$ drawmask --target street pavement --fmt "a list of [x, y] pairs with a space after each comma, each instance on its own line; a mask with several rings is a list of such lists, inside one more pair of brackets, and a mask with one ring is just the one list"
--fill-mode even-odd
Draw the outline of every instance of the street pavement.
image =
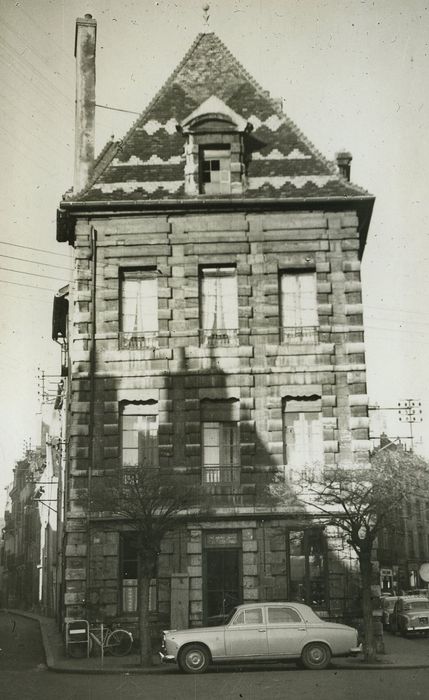
[[[131, 700], [241, 700], [314, 700], [414, 700], [427, 700], [429, 684], [429, 640], [421, 638], [409, 639], [386, 637], [387, 651], [383, 663], [369, 671], [362, 673], [367, 667], [357, 661], [355, 667], [341, 667], [339, 663], [324, 671], [299, 671], [294, 664], [281, 664], [213, 667], [205, 675], [182, 675], [175, 666], [157, 667], [149, 672], [139, 670], [137, 656], [128, 656], [123, 659], [105, 658], [105, 669], [101, 671], [99, 658], [81, 661], [65, 658], [60, 635], [53, 620], [0, 611], [0, 700]], [[52, 673], [49, 669], [61, 672]]]
[[[39, 623], [45, 654], [46, 664], [49, 669], [58, 672], [96, 674], [109, 674], [138, 673], [163, 675], [177, 673], [177, 665], [161, 665], [157, 654], [153, 658], [153, 666], [149, 668], [141, 668], [139, 662], [139, 654], [133, 653], [127, 656], [118, 658], [106, 655], [102, 661], [101, 656], [93, 656], [81, 659], [73, 659], [66, 656], [63, 639], [56, 623], [53, 619], [29, 613], [24, 613], [20, 611], [4, 611], [3, 615], [9, 619], [9, 624], [17, 623], [20, 617], [25, 617]], [[340, 670], [401, 669], [408, 669], [429, 668], [429, 638], [418, 636], [405, 638], [385, 633], [384, 638], [385, 653], [378, 656], [378, 662], [371, 664], [365, 663], [361, 654], [353, 658], [338, 658], [332, 659], [331, 668]], [[252, 668], [265, 668], [274, 664], [252, 664]], [[28, 644], [28, 640], [22, 639], [20, 643]]]

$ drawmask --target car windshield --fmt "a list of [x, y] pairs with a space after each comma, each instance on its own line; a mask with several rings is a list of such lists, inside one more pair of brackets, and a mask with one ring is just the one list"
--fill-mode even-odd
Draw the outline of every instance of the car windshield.
[[429, 608], [429, 600], [425, 599], [420, 600], [422, 601], [415, 601], [407, 603], [403, 606], [405, 610], [427, 611]]
[[237, 610], [237, 607], [234, 607], [229, 613], [223, 623], [225, 625], [229, 624], [230, 620], [231, 621]]

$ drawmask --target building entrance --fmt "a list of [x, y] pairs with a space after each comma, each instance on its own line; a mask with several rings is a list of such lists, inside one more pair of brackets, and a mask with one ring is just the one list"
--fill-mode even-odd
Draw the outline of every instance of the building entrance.
[[234, 606], [242, 602], [241, 569], [241, 550], [232, 547], [224, 548], [213, 548], [205, 549], [204, 558], [204, 624], [209, 625], [222, 624], [224, 618]]

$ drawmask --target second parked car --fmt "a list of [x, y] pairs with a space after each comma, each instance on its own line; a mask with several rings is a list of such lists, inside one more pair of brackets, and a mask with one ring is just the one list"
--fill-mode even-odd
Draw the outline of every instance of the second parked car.
[[346, 625], [328, 622], [320, 619], [310, 607], [299, 603], [256, 603], [238, 606], [232, 610], [224, 625], [212, 627], [164, 631], [161, 658], [163, 662], [177, 662], [181, 670], [187, 673], [203, 673], [212, 663], [253, 661], [264, 662], [283, 660], [294, 660], [308, 669], [323, 669], [327, 667], [332, 657], [356, 654], [359, 650], [356, 630]]
[[418, 633], [429, 634], [429, 599], [421, 596], [405, 596], [398, 598], [389, 619], [389, 623], [390, 629], [394, 634], [398, 632], [404, 636], [406, 636], [411, 633]]

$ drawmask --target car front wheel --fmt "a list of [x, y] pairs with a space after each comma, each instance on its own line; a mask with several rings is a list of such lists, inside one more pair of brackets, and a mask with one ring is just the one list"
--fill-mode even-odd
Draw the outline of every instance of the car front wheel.
[[303, 650], [301, 656], [301, 661], [305, 668], [312, 670], [318, 670], [325, 669], [329, 664], [331, 657], [331, 653], [329, 648], [324, 644], [315, 642], [307, 645]]
[[181, 670], [186, 673], [201, 673], [205, 672], [209, 665], [210, 661], [208, 650], [202, 645], [194, 643], [196, 644], [191, 644], [185, 647], [179, 652], [178, 663]]

